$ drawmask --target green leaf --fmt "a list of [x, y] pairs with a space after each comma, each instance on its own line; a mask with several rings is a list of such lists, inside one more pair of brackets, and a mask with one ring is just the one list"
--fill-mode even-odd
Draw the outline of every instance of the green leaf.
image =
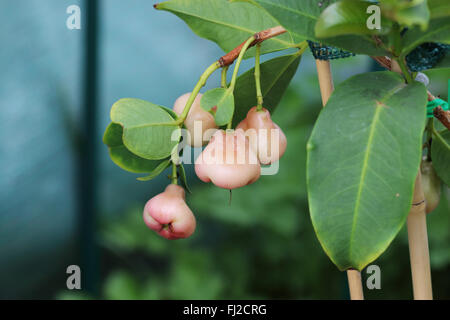
[[422, 3], [410, 8], [408, 8], [395, 12], [394, 17], [395, 21], [396, 21], [402, 25], [409, 27], [411, 27], [418, 24], [421, 30], [427, 30], [428, 24], [430, 17], [430, 12], [426, 2]]
[[[264, 10], [249, 3], [243, 2], [232, 3], [228, 1], [220, 0], [173, 0], [157, 4], [155, 8], [168, 11], [175, 14], [186, 22], [193, 32], [199, 36], [215, 42], [226, 52], [230, 51], [252, 35], [260, 31], [279, 25], [279, 23]], [[277, 51], [292, 47], [294, 44], [290, 35], [286, 33], [263, 42], [261, 49], [262, 53]], [[248, 56], [254, 52], [254, 48], [249, 50]]]
[[231, 120], [233, 116], [234, 110], [234, 98], [233, 91], [229, 89], [221, 88], [214, 88], [204, 93], [201, 99], [200, 106], [205, 110], [212, 113], [214, 116], [215, 121], [218, 126], [222, 126], [228, 124]]
[[112, 107], [111, 112], [111, 118], [112, 122], [119, 124], [123, 127], [123, 143], [128, 150], [140, 157], [151, 160], [157, 160], [167, 158], [178, 143], [181, 136], [180, 128], [174, 124], [174, 119], [161, 107], [150, 102], [138, 99], [127, 98], [118, 100]]
[[103, 138], [103, 143], [109, 147], [118, 147], [123, 146], [122, 138], [123, 130], [122, 126], [118, 124], [112, 123], [110, 123], [107, 127], [104, 133]]
[[[261, 64], [261, 89], [264, 100], [264, 107], [272, 113], [279, 103], [289, 84], [296, 72], [302, 56], [298, 53], [294, 53], [269, 60]], [[257, 104], [256, 97], [256, 92], [254, 72], [254, 67], [240, 76], [239, 76], [236, 82], [235, 93], [235, 114], [232, 122], [237, 123], [245, 118], [248, 110]]]
[[322, 1], [320, 6], [319, 1], [309, 0], [297, 1], [299, 0], [255, 0], [253, 1], [264, 8], [281, 23], [283, 27], [290, 31], [296, 42], [300, 42], [306, 40], [316, 40], [314, 32], [314, 27], [321, 12], [326, 6], [326, 4], [335, 2], [335, 0], [327, 1]]
[[369, 16], [366, 12], [368, 6], [372, 4], [366, 1], [352, 0], [343, 0], [329, 6], [322, 12], [315, 26], [315, 33], [318, 38], [326, 38], [345, 35], [374, 35], [385, 34], [389, 32], [392, 23], [381, 15], [381, 30], [376, 29], [372, 30], [367, 27], [367, 20]]
[[158, 176], [165, 170], [169, 167], [171, 163], [171, 159], [166, 159], [168, 160], [164, 160], [161, 162], [159, 164], [150, 174], [144, 177], [141, 177], [137, 178], [137, 180], [142, 181], [149, 181], [157, 177]]
[[180, 163], [179, 168], [179, 173], [180, 179], [185, 189], [190, 193], [192, 193], [190, 188], [189, 187], [187, 180], [185, 169], [182, 163], [181, 165]]
[[428, 6], [430, 11], [430, 15], [432, 19], [440, 18], [445, 17], [449, 17], [450, 15], [450, 4], [448, 0], [428, 0]]
[[415, 1], [382, 1], [381, 4], [382, 12], [383, 16], [386, 16], [392, 20], [397, 22], [402, 25], [407, 27], [411, 27], [415, 25], [419, 25], [423, 31], [428, 27], [428, 22], [430, 18], [430, 11], [427, 4], [427, 0], [417, 0]]
[[420, 83], [405, 85], [402, 76], [390, 72], [374, 72], [355, 76], [345, 81], [336, 88], [325, 107], [320, 114], [308, 143], [307, 166], [307, 176], [308, 194], [311, 217], [315, 231], [324, 250], [340, 270], [352, 268], [360, 270], [375, 259], [385, 250], [404, 224], [411, 206], [415, 179], [418, 172], [421, 158], [422, 135], [425, 125], [427, 96], [425, 87]]
[[428, 6], [430, 10], [430, 21], [427, 29], [423, 30], [417, 26], [408, 30], [403, 37], [403, 46], [402, 55], [405, 56], [422, 43], [431, 42], [438, 42], [450, 44], [450, 1], [446, 0], [428, 0]]
[[319, 39], [315, 34], [315, 26], [321, 13], [326, 8], [328, 4], [333, 5], [337, 0], [324, 1], [308, 0], [297, 1], [299, 0], [253, 0], [263, 7], [280, 22], [280, 24], [290, 32], [296, 43], [306, 39], [345, 49], [355, 53], [374, 55], [384, 55], [388, 54], [385, 49], [378, 47], [377, 40], [367, 35], [335, 36], [324, 39]]
[[109, 154], [113, 162], [124, 170], [135, 173], [146, 173], [151, 171], [155, 169], [157, 165], [162, 161], [158, 160], [148, 160], [140, 157], [132, 153], [124, 146], [122, 141], [123, 129], [121, 125], [113, 123], [110, 123], [106, 129], [104, 134], [103, 141], [109, 148]]
[[412, 7], [422, 3], [426, 1], [427, 0], [380, 0], [381, 5], [391, 10], [398, 9], [404, 9]]
[[435, 137], [432, 142], [431, 155], [434, 169], [443, 182], [448, 186], [450, 186], [450, 131], [448, 130], [439, 133], [439, 137]]
[[430, 42], [439, 42], [443, 43], [450, 44], [450, 18], [439, 18], [430, 20], [429, 26], [426, 31], [422, 31], [419, 27], [415, 27], [411, 29], [406, 32], [403, 38], [403, 46], [402, 55], [405, 56], [418, 46], [423, 43]]
[[167, 112], [172, 118], [176, 120], [178, 119], [178, 115], [171, 109], [163, 106], [158, 106]]

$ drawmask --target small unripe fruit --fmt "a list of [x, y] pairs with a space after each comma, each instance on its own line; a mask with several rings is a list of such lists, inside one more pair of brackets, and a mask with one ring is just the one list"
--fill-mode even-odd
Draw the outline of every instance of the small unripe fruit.
[[196, 221], [194, 215], [185, 202], [185, 190], [180, 186], [172, 184], [168, 185], [163, 193], [159, 194], [148, 201], [145, 206], [143, 213], [143, 217], [146, 224], [149, 228], [155, 231], [161, 236], [171, 240], [189, 237], [195, 231], [196, 225]]
[[422, 173], [421, 180], [422, 188], [424, 193], [426, 204], [426, 213], [429, 213], [435, 210], [438, 205], [440, 200], [441, 190], [441, 182], [434, 169], [430, 161], [423, 160], [421, 164], [421, 175]]
[[[213, 115], [201, 108], [200, 103], [201, 98], [203, 94], [198, 94], [195, 99], [190, 109], [186, 119], [184, 123], [189, 134], [187, 138], [187, 142], [190, 146], [195, 147], [200, 147], [207, 143], [212, 134], [208, 134], [208, 130], [217, 128]], [[174, 103], [173, 110], [177, 115], [181, 115], [191, 94], [192, 93], [186, 93], [178, 98]]]
[[261, 170], [260, 164], [254, 151], [250, 148], [248, 140], [243, 131], [244, 130], [227, 130], [227, 132], [220, 130], [215, 133], [207, 146], [197, 159], [195, 163], [195, 171], [200, 180], [207, 182], [211, 182], [217, 186], [226, 189], [233, 189], [245, 186], [254, 182], [259, 178]]
[[249, 138], [250, 145], [257, 154], [261, 164], [270, 164], [279, 160], [286, 150], [287, 144], [287, 139], [280, 127], [272, 121], [270, 113], [267, 109], [263, 108], [258, 112], [257, 107], [254, 107], [249, 110], [245, 119], [240, 122], [236, 128], [244, 130]]

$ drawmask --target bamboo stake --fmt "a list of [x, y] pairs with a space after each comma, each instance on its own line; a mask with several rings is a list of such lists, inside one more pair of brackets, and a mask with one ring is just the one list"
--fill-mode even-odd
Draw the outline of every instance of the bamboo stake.
[[349, 269], [348, 271], [347, 269], [347, 275], [351, 300], [364, 300], [362, 282], [361, 277], [361, 273], [357, 270], [353, 269]]
[[[325, 106], [334, 89], [330, 63], [328, 60], [324, 60], [316, 59], [316, 64], [321, 95], [323, 106]], [[351, 269], [347, 271], [347, 275], [350, 293], [351, 300], [363, 300], [363, 290], [362, 286], [361, 275], [358, 270]]]
[[325, 106], [334, 88], [331, 70], [331, 66], [329, 61], [327, 60], [322, 60], [316, 59], [316, 64], [318, 75], [319, 84], [320, 88], [323, 106]]
[[420, 169], [416, 179], [412, 206], [407, 221], [409, 248], [412, 277], [414, 298], [416, 300], [433, 300], [432, 293], [431, 275], [426, 220], [426, 205], [424, 195], [421, 184], [421, 173]]
[[[414, 297], [415, 300], [432, 300], [432, 292], [431, 275], [429, 253], [426, 218], [426, 206], [425, 199], [421, 184], [421, 175], [420, 168], [416, 179], [412, 206], [407, 221], [409, 247]], [[392, 60], [391, 65], [391, 70], [395, 72], [401, 72], [400, 68], [396, 60]]]

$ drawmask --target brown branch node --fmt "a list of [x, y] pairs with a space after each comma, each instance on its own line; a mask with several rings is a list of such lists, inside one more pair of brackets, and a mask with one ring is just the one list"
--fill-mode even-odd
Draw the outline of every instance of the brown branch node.
[[433, 113], [434, 117], [438, 119], [449, 131], [450, 129], [450, 111], [446, 111], [440, 106], [437, 107], [433, 109]]
[[[286, 32], [284, 28], [280, 26], [275, 27], [271, 28], [258, 32], [253, 35], [255, 39], [249, 46], [248, 48], [260, 43], [273, 37], [277, 36]], [[235, 48], [220, 58], [218, 61], [221, 67], [229, 66], [236, 60], [240, 53], [243, 47], [247, 40], [246, 40]]]

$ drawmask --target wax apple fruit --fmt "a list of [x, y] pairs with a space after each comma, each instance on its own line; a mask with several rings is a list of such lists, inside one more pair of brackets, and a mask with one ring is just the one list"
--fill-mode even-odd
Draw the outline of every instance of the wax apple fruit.
[[215, 133], [207, 146], [197, 159], [195, 165], [195, 171], [200, 180], [207, 182], [211, 182], [219, 187], [227, 189], [233, 189], [245, 186], [254, 182], [259, 178], [261, 169], [260, 164], [254, 151], [250, 148], [248, 139], [246, 138], [243, 130], [220, 130]]
[[[208, 130], [217, 128], [214, 119], [213, 115], [201, 108], [200, 103], [201, 98], [203, 94], [198, 94], [195, 99], [190, 109], [186, 119], [184, 123], [186, 128], [189, 133], [187, 138], [187, 142], [190, 146], [195, 147], [200, 147], [207, 143], [210, 138], [213, 134], [208, 134]], [[173, 110], [177, 115], [181, 115], [189, 98], [192, 93], [186, 93], [177, 99], [174, 104]]]
[[258, 111], [256, 106], [249, 110], [245, 119], [240, 122], [236, 128], [244, 130], [249, 138], [251, 148], [257, 153], [260, 164], [270, 164], [279, 160], [286, 150], [287, 144], [287, 139], [280, 127], [272, 121], [269, 111], [264, 108]]
[[180, 186], [171, 184], [166, 187], [164, 192], [152, 198], [146, 204], [143, 213], [143, 217], [146, 224], [149, 228], [155, 231], [160, 235], [171, 240], [175, 239], [186, 238], [194, 233], [196, 225], [196, 221], [192, 212], [185, 202], [185, 190]]

